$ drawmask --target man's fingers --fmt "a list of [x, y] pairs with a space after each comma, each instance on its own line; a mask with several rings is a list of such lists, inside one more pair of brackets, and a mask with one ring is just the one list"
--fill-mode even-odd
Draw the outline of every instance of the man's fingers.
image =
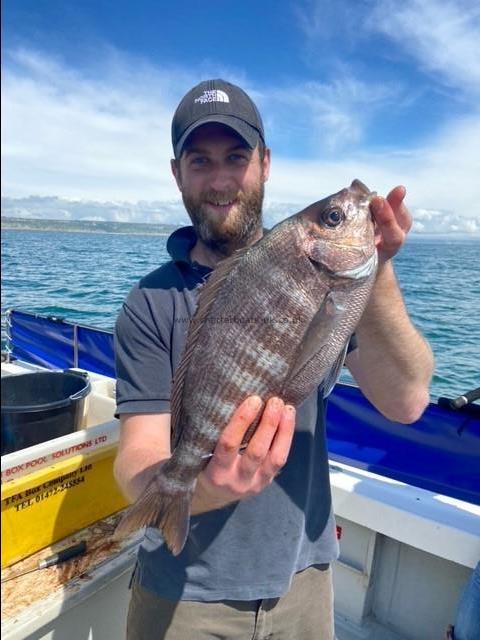
[[394, 212], [388, 200], [381, 197], [376, 197], [372, 199], [370, 207], [376, 223], [377, 228], [376, 233], [376, 240], [378, 248], [387, 254], [387, 258], [394, 254], [405, 238], [405, 231], [400, 225]]
[[404, 202], [406, 191], [405, 187], [401, 186], [398, 186], [392, 189], [386, 198], [395, 215], [398, 223], [403, 230], [407, 232], [409, 231], [412, 225], [412, 218], [410, 213]]
[[412, 224], [412, 219], [408, 209], [403, 202], [405, 197], [406, 191], [403, 186], [398, 186], [391, 190], [386, 199], [379, 196], [372, 199], [371, 206], [371, 211], [380, 230], [391, 231], [398, 230], [398, 226], [402, 232], [408, 232]]
[[397, 186], [391, 190], [386, 199], [387, 199], [391, 207], [395, 210], [399, 208], [403, 201], [406, 195], [406, 191], [405, 187], [401, 186]]
[[389, 228], [393, 229], [397, 226], [397, 222], [391, 206], [385, 198], [377, 196], [372, 199], [370, 206], [373, 215], [378, 228], [383, 229]]
[[214, 455], [215, 462], [221, 466], [229, 466], [235, 460], [246, 432], [257, 416], [262, 406], [262, 399], [258, 396], [251, 396], [244, 401], [235, 411], [230, 421], [225, 428], [220, 437], [215, 448]]
[[294, 407], [290, 405], [286, 405], [273, 442], [268, 455], [268, 467], [267, 472], [274, 476], [282, 469], [286, 462], [290, 451], [295, 429], [295, 423], [296, 411]]
[[269, 451], [278, 429], [279, 424], [282, 418], [284, 407], [284, 402], [278, 398], [270, 398], [267, 403], [262, 415], [260, 422], [243, 454], [239, 469], [240, 475], [253, 475], [261, 465], [265, 459]]
[[286, 406], [281, 398], [270, 398], [265, 407], [258, 425], [243, 454], [239, 455], [240, 448], [245, 434], [258, 415], [262, 402], [260, 398], [255, 396], [249, 398], [237, 409], [220, 437], [211, 460], [206, 468], [202, 477], [215, 495], [221, 495], [229, 501], [237, 500], [257, 493], [267, 486], [286, 462], [291, 445], [295, 426], [295, 409], [291, 406]]

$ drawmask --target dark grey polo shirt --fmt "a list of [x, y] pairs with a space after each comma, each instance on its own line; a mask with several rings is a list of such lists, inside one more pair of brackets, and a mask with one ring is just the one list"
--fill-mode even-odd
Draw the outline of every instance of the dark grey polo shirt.
[[[138, 556], [137, 578], [143, 587], [165, 598], [203, 601], [224, 600], [252, 600], [278, 597], [286, 592], [295, 573], [313, 564], [329, 563], [337, 557], [338, 551], [331, 501], [325, 431], [324, 403], [321, 391], [311, 395], [297, 410], [296, 431], [287, 463], [275, 480], [260, 494], [228, 507], [192, 517], [190, 531], [185, 547], [177, 558], [167, 550], [157, 529], [148, 528]], [[115, 336], [117, 379], [117, 414], [170, 412], [171, 378], [182, 356], [189, 321], [196, 307], [198, 288], [210, 273], [209, 269], [191, 262], [189, 254], [195, 242], [194, 229], [187, 227], [175, 231], [168, 240], [167, 248], [172, 260], [146, 276], [132, 289], [118, 317]]]

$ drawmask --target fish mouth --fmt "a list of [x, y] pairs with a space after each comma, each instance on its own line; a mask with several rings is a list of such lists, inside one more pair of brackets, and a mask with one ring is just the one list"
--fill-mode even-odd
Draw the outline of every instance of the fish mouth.
[[332, 243], [322, 239], [315, 239], [307, 248], [305, 252], [313, 266], [318, 270], [324, 271], [334, 278], [342, 278], [357, 279], [366, 277], [370, 275], [377, 265], [377, 252], [373, 244], [373, 238], [371, 247], [367, 246], [363, 243], [349, 242], [344, 241]]
[[333, 275], [336, 277], [346, 278], [354, 280], [361, 279], [365, 278], [369, 276], [376, 270], [378, 263], [378, 256], [376, 248], [375, 250], [367, 261], [363, 263], [356, 267], [342, 271], [333, 272]]
[[350, 251], [354, 251], [361, 254], [365, 253], [365, 248], [364, 250], [363, 246], [353, 242], [349, 243], [350, 242], [341, 242], [335, 241], [334, 246], [335, 244], [335, 249], [344, 249]]

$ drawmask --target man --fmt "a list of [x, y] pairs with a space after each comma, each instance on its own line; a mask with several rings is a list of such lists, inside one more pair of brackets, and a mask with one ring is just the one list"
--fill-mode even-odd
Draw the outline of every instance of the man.
[[[333, 603], [330, 564], [338, 554], [331, 503], [322, 388], [295, 409], [276, 397], [268, 401], [256, 431], [245, 451], [239, 452], [243, 436], [259, 411], [260, 399], [254, 396], [242, 403], [223, 432], [208, 464], [198, 479], [193, 500], [190, 532], [184, 550], [176, 558], [167, 550], [157, 529], [148, 528], [139, 552], [128, 619], [129, 640], [208, 638], [333, 639]], [[116, 479], [129, 500], [137, 500], [161, 464], [170, 456], [170, 384], [182, 354], [188, 322], [195, 309], [198, 289], [221, 258], [261, 238], [263, 193], [270, 169], [270, 151], [266, 146], [261, 116], [251, 99], [239, 87], [214, 79], [195, 86], [180, 102], [172, 122], [173, 159], [171, 168], [193, 226], [175, 231], [166, 244], [172, 260], [141, 280], [128, 297], [117, 321], [116, 338], [118, 411], [121, 421], [121, 436], [115, 468]], [[345, 362], [368, 398], [388, 417], [403, 422], [415, 421], [426, 407], [433, 364], [431, 350], [409, 320], [391, 263], [412, 223], [404, 202], [405, 188], [396, 186], [386, 199], [375, 197], [371, 206], [378, 229], [379, 271], [372, 295]]]

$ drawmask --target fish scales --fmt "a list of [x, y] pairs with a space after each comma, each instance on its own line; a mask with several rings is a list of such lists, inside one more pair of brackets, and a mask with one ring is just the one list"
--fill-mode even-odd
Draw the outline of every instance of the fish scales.
[[[158, 526], [173, 554], [181, 551], [188, 533], [190, 504], [197, 476], [205, 466], [222, 431], [241, 402], [249, 395], [259, 394], [264, 402], [272, 395], [298, 406], [324, 378], [334, 377], [347, 343], [366, 306], [375, 276], [376, 260], [373, 223], [369, 210], [369, 202], [374, 194], [357, 180], [349, 187], [314, 204], [277, 225], [256, 244], [220, 263], [200, 292], [197, 310], [191, 321], [184, 356], [175, 374], [172, 393], [172, 443], [175, 448], [170, 459], [164, 463], [144, 494], [120, 526], [123, 532], [146, 525]], [[250, 438], [256, 426], [256, 422], [247, 432], [246, 441]]]

